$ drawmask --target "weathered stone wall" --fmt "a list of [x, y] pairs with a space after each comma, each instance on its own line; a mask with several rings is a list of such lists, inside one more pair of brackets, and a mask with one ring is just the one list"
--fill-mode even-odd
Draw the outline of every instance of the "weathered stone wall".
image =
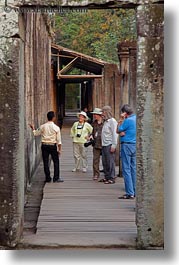
[[51, 46], [51, 41], [47, 27], [46, 17], [39, 13], [24, 13], [25, 33], [25, 108], [26, 106], [25, 125], [26, 132], [25, 136], [26, 142], [25, 141], [26, 159], [26, 167], [27, 181], [30, 182], [34, 172], [41, 157], [40, 142], [40, 137], [34, 138], [28, 124], [33, 123], [36, 128], [41, 124], [45, 122], [47, 118], [46, 117], [47, 112], [53, 108], [53, 98], [51, 94], [50, 86], [51, 78], [51, 60], [50, 56]]
[[[0, 184], [0, 244], [10, 246], [15, 246], [19, 239], [23, 228], [24, 194], [26, 183], [30, 181], [39, 159], [40, 159], [39, 140], [35, 140], [32, 136], [32, 132], [27, 123], [33, 123], [37, 126], [46, 120], [46, 114], [52, 105], [50, 94], [50, 52], [51, 46], [46, 17], [40, 14], [32, 14], [28, 13], [24, 15], [20, 13], [14, 12], [11, 8], [10, 12], [5, 12], [1, 13], [0, 22], [0, 30], [1, 34], [0, 41], [0, 122], [0, 148], [1, 154], [0, 165], [1, 169]], [[4, 3], [1, 2], [0, 9]]]
[[24, 200], [24, 177], [25, 173], [24, 160], [24, 82], [24, 52], [22, 24], [20, 28], [18, 24], [19, 22], [18, 15], [13, 12], [11, 13], [2, 13], [0, 19], [0, 30], [1, 34], [0, 41], [0, 154], [1, 152], [0, 165], [1, 170], [0, 179], [0, 244], [11, 246], [14, 246], [18, 240], [22, 229]]
[[137, 222], [138, 232], [137, 243], [139, 248], [149, 248], [163, 246], [164, 242], [164, 166], [163, 162], [164, 140], [164, 123], [163, 96], [164, 90], [163, 86], [164, 70], [164, 39], [163, 34], [164, 14], [163, 5], [145, 5], [137, 7], [138, 46], [137, 82]]

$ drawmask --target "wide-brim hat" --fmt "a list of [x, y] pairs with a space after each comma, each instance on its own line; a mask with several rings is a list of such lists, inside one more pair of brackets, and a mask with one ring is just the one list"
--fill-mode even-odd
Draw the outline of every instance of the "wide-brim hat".
[[94, 108], [93, 112], [90, 112], [93, 114], [102, 115], [102, 110], [99, 108]]
[[77, 113], [77, 115], [78, 119], [80, 115], [83, 115], [84, 116], [86, 120], [88, 120], [88, 116], [87, 116], [86, 112], [82, 111], [79, 113]]

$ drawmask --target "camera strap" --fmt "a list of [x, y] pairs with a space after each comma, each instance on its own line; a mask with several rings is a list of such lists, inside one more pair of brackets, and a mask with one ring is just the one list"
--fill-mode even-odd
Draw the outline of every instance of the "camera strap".
[[81, 130], [81, 135], [82, 133], [85, 123], [81, 125], [80, 124], [79, 122], [77, 126], [77, 133], [80, 133], [78, 131]]

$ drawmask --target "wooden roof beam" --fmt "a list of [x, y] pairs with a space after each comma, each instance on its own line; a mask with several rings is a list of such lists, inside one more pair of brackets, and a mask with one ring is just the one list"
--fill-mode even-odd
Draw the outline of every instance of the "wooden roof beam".
[[75, 58], [62, 69], [59, 71], [58, 70], [57, 76], [67, 73], [69, 70], [73, 68], [75, 61], [77, 61], [78, 57]]
[[102, 75], [62, 75], [61, 74], [57, 75], [58, 77], [58, 79], [88, 79], [101, 78], [104, 76]]

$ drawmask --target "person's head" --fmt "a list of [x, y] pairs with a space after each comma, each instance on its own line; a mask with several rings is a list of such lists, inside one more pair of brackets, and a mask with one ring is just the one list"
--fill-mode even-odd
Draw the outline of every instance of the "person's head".
[[47, 117], [48, 121], [53, 121], [55, 119], [55, 115], [54, 111], [50, 111], [47, 113]]
[[102, 109], [102, 116], [105, 117], [103, 118], [107, 120], [108, 119], [112, 118], [112, 111], [111, 107], [107, 105], [108, 106], [104, 106]]
[[84, 107], [83, 111], [86, 112], [88, 111], [88, 108], [86, 107]]
[[98, 121], [102, 119], [102, 110], [99, 108], [94, 108], [93, 112], [90, 112], [93, 114], [94, 120], [98, 120]]
[[80, 123], [86, 122], [88, 120], [88, 116], [87, 116], [86, 112], [82, 111], [81, 112], [77, 114], [77, 116], [79, 120]]
[[122, 114], [123, 113], [126, 113], [128, 116], [132, 114], [133, 112], [133, 110], [129, 104], [124, 104], [121, 109]]

